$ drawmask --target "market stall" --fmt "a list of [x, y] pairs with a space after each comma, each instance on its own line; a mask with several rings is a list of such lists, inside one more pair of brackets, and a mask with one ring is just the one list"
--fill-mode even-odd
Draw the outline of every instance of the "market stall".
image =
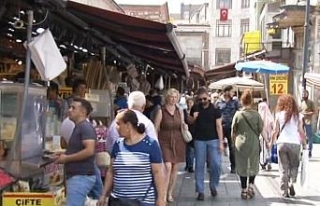
[[[51, 31], [56, 45], [66, 61], [68, 66], [63, 78], [54, 79], [64, 86], [66, 79], [79, 76], [85, 77], [88, 82], [89, 90], [85, 98], [92, 103], [94, 108], [93, 117], [112, 117], [112, 100], [115, 87], [125, 80], [122, 73], [126, 73], [127, 82], [139, 88], [147, 88], [146, 83], [142, 77], [150, 77], [164, 76], [166, 80], [170, 77], [178, 79], [183, 76], [189, 76], [185, 60], [176, 41], [172, 26], [160, 24], [116, 14], [116, 19], [125, 19], [124, 22], [139, 26], [148, 25], [154, 30], [161, 28], [155, 34], [151, 31], [152, 42], [145, 42], [144, 54], [137, 56], [142, 46], [139, 37], [128, 42], [116, 35], [110, 38], [104, 34], [109, 33], [118, 26], [105, 27], [95, 24], [105, 12], [100, 10], [92, 14], [99, 14], [94, 20], [85, 18], [89, 7], [75, 4], [71, 7], [78, 17], [71, 13], [65, 8], [65, 2], [60, 0], [44, 1], [34, 1], [22, 0], [18, 1], [5, 1], [4, 12], [0, 17], [0, 24], [4, 29], [0, 33], [0, 55], [13, 59], [14, 64], [22, 61], [18, 73], [22, 73], [23, 84], [8, 82], [0, 84], [0, 156], [0, 178], [4, 179], [4, 185], [0, 189], [3, 194], [4, 205], [9, 205], [17, 201], [27, 206], [29, 197], [34, 197], [36, 204], [45, 206], [58, 205], [63, 198], [63, 168], [59, 165], [54, 164], [50, 155], [56, 151], [61, 151], [59, 138], [59, 129], [60, 123], [57, 111], [49, 109], [46, 97], [47, 91], [45, 86], [33, 85], [35, 79], [31, 79], [30, 74], [37, 69], [42, 80], [48, 81], [53, 78], [44, 78], [43, 73], [49, 66], [38, 62], [42, 55], [37, 56], [31, 54], [30, 45], [33, 37], [41, 36], [43, 31]], [[61, 88], [60, 95], [71, 93], [69, 88]], [[165, 48], [158, 44], [158, 37], [165, 41]], [[160, 53], [164, 56], [155, 59], [153, 53]], [[114, 19], [104, 19], [104, 23], [112, 23]], [[22, 42], [26, 42], [27, 50], [23, 46]], [[111, 30], [106, 33], [106, 28]], [[130, 50], [124, 48], [121, 43]], [[44, 70], [38, 70], [43, 66]], [[82, 22], [81, 18], [87, 20]], [[124, 37], [125, 32], [121, 32]]]

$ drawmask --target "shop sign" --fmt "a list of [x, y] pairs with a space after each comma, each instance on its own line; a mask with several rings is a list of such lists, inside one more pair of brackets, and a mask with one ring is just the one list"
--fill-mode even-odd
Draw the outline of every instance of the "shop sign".
[[7, 192], [3, 193], [2, 198], [2, 205], [7, 206], [57, 206], [61, 205], [65, 198], [65, 191], [64, 187], [60, 187], [54, 191], [45, 193], [23, 192]]
[[70, 87], [61, 87], [63, 88], [59, 88], [59, 90], [58, 94], [61, 99], [64, 99], [72, 94], [72, 88]]
[[54, 200], [52, 194], [48, 194], [30, 193], [5, 193], [3, 196], [3, 205], [18, 206], [55, 206]]
[[269, 75], [269, 86], [270, 84], [269, 91], [270, 95], [278, 95], [287, 94], [288, 92], [288, 75], [284, 74], [285, 75]]

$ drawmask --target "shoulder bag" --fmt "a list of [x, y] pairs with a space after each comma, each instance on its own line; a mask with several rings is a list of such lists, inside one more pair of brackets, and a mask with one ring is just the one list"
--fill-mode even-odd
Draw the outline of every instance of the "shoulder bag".
[[[277, 148], [277, 144], [273, 144], [271, 150], [271, 154], [270, 159], [272, 163], [276, 163], [277, 165], [278, 161], [278, 157]], [[285, 122], [282, 126], [278, 134], [277, 135], [277, 140], [283, 130], [287, 122]], [[280, 124], [278, 120], [277, 121], [280, 127]]]
[[191, 142], [193, 138], [189, 130], [188, 126], [184, 121], [183, 115], [183, 111], [181, 109], [177, 108], [178, 109], [179, 109], [181, 120], [181, 133], [183, 138], [186, 143], [187, 143]]

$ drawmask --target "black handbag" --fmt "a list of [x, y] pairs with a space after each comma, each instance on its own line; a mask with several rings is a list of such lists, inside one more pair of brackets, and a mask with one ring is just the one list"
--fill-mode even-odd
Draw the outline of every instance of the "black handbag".
[[140, 200], [136, 199], [122, 198], [118, 198], [111, 196], [110, 195], [108, 202], [108, 206], [142, 206], [142, 202]]
[[111, 195], [109, 198], [108, 202], [108, 206], [141, 206], [143, 205], [142, 202], [147, 196], [149, 191], [152, 186], [152, 182], [151, 182], [149, 187], [146, 192], [142, 200], [138, 199], [122, 198], [118, 198]]

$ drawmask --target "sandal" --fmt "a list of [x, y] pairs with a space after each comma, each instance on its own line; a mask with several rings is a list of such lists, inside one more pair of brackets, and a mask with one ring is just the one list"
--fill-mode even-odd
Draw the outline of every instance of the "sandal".
[[244, 189], [241, 193], [241, 197], [243, 200], [247, 200], [248, 198], [248, 192], [245, 190]]
[[255, 195], [255, 192], [253, 187], [249, 186], [248, 189], [248, 195], [252, 197]]
[[170, 195], [168, 195], [167, 200], [167, 202], [171, 203], [174, 202], [174, 198]]

